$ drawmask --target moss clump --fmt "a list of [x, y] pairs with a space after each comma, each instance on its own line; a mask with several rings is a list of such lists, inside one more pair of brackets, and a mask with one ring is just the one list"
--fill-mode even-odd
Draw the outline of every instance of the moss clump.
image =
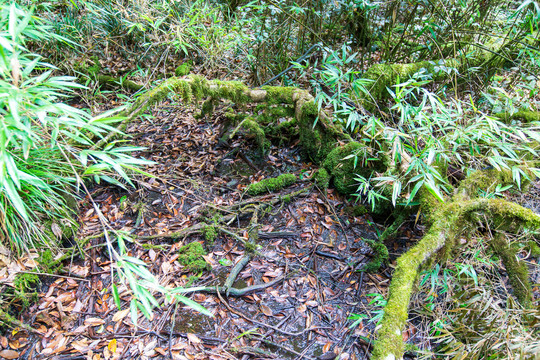
[[201, 76], [195, 75], [191, 75], [190, 77], [191, 81], [192, 91], [195, 97], [195, 99], [199, 101], [200, 100], [204, 98], [202, 97], [208, 96], [208, 80], [205, 78]]
[[265, 103], [256, 106], [255, 111], [258, 115], [258, 122], [265, 125], [270, 124], [275, 124], [277, 119], [284, 118], [293, 118], [295, 114], [294, 111], [294, 107], [290, 105], [286, 105], [276, 106], [278, 105], [271, 106]]
[[182, 64], [175, 69], [175, 75], [179, 77], [181, 76], [185, 76], [189, 74], [191, 70], [191, 64], [188, 62]]
[[212, 116], [213, 113], [215, 108], [216, 100], [212, 98], [208, 98], [208, 99], [204, 101], [201, 107], [201, 116], [204, 117], [208, 117]]
[[359, 205], [355, 206], [346, 207], [345, 212], [353, 216], [358, 217], [362, 216], [368, 213], [368, 209], [363, 205]]
[[493, 169], [491, 170], [478, 170], [468, 175], [466, 179], [461, 182], [456, 194], [456, 196], [462, 199], [465, 199], [479, 195], [481, 190], [488, 192], [495, 189], [496, 185], [508, 185], [513, 183], [512, 171], [503, 169], [500, 171]]
[[280, 190], [295, 183], [297, 179], [294, 174], [283, 174], [275, 178], [271, 178], [265, 179], [261, 181], [250, 185], [247, 190], [248, 194], [253, 196], [262, 194], [270, 192], [275, 192]]
[[[48, 239], [52, 241], [57, 240], [67, 241], [73, 238], [76, 234], [80, 225], [72, 219], [69, 218], [70, 214], [66, 213], [64, 219], [67, 221], [56, 220], [58, 221], [48, 220], [43, 223], [43, 233]], [[56, 228], [60, 229], [61, 235], [59, 236], [53, 232], [52, 228]], [[50, 252], [50, 250], [45, 250], [40, 256], [41, 258], [45, 254]], [[41, 264], [44, 263], [40, 260], [37, 261]]]
[[494, 116], [498, 118], [502, 121], [506, 123], [510, 123], [513, 119], [525, 123], [529, 123], [536, 122], [540, 121], [540, 111], [522, 110], [512, 114], [507, 112], [494, 114]]
[[25, 309], [33, 302], [38, 301], [38, 294], [36, 291], [37, 286], [39, 283], [39, 278], [37, 274], [27, 273], [18, 273], [13, 280], [14, 295], [15, 301], [20, 301]]
[[87, 71], [85, 71], [91, 76], [96, 79], [101, 69], [101, 65], [97, 56], [93, 55], [90, 59], [93, 64], [92, 66], [87, 67]]
[[278, 104], [294, 104], [293, 96], [294, 92], [302, 91], [295, 87], [281, 87], [265, 86], [261, 88], [267, 92], [265, 100], [266, 103], [271, 105]]
[[199, 273], [209, 268], [209, 266], [204, 259], [203, 256], [207, 254], [203, 247], [201, 243], [197, 242], [192, 242], [182, 247], [178, 250], [179, 254], [178, 261], [183, 265], [189, 270], [193, 272]]
[[254, 254], [257, 250], [257, 245], [253, 242], [246, 242], [245, 245], [245, 250], [247, 253]]
[[372, 248], [373, 256], [370, 262], [364, 267], [363, 271], [370, 272], [374, 272], [378, 271], [381, 266], [388, 261], [389, 255], [388, 249], [382, 242], [368, 239], [362, 239]]
[[321, 163], [331, 151], [339, 140], [346, 141], [352, 141], [351, 137], [346, 134], [339, 128], [334, 125], [324, 116], [319, 116], [317, 104], [313, 101], [307, 101], [302, 105], [300, 113], [297, 119], [299, 128], [300, 140], [304, 154], [311, 160], [317, 164]]
[[227, 99], [235, 103], [239, 103], [243, 104], [248, 102], [252, 99], [249, 96], [250, 90], [246, 85], [241, 82], [235, 81], [214, 81], [215, 86], [208, 89], [209, 95], [214, 98]]
[[[446, 72], [437, 70], [442, 66], [442, 64], [437, 64], [431, 61], [422, 61], [422, 62], [402, 64], [377, 64], [372, 66], [364, 73], [363, 77], [366, 79], [373, 80], [372, 86], [368, 86], [370, 96], [377, 101], [381, 101], [390, 97], [387, 88], [392, 86], [398, 83], [398, 81], [403, 82], [422, 69], [426, 69], [427, 72], [433, 74], [434, 80], [439, 80], [448, 76]], [[455, 60], [449, 60], [443, 65], [449, 67], [459, 67], [459, 62]], [[369, 99], [361, 99], [363, 103], [367, 103]]]
[[539, 257], [540, 255], [540, 247], [536, 242], [535, 240], [531, 240], [527, 243], [526, 247], [530, 253], [531, 256], [535, 257]]
[[185, 103], [191, 103], [193, 99], [193, 97], [192, 84], [191, 84], [186, 81], [182, 81], [182, 80], [177, 83], [176, 91], [180, 96]]
[[250, 136], [254, 137], [258, 147], [263, 153], [267, 151], [270, 147], [271, 143], [267, 140], [264, 129], [254, 120], [249, 118], [243, 121], [242, 126], [247, 131]]
[[328, 172], [325, 168], [320, 168], [322, 169], [319, 169], [314, 173], [313, 178], [314, 179], [316, 184], [323, 189], [327, 189], [329, 185], [330, 179], [331, 178], [329, 173]]
[[355, 193], [356, 189], [356, 174], [369, 178], [373, 172], [385, 173], [386, 168], [383, 162], [378, 160], [371, 161], [362, 166], [361, 161], [355, 161], [355, 157], [345, 158], [358, 153], [365, 149], [365, 146], [357, 142], [351, 142], [343, 146], [338, 147], [331, 151], [326, 158], [323, 164], [324, 167], [333, 178], [333, 183], [337, 191], [343, 194], [349, 195]]
[[218, 233], [218, 232], [215, 226], [208, 225], [203, 228], [203, 234], [206, 241], [211, 244], [217, 239]]
[[509, 281], [514, 291], [514, 294], [523, 307], [528, 308], [532, 308], [533, 300], [533, 296], [531, 286], [529, 280], [529, 276], [527, 266], [524, 262], [518, 260], [517, 255], [517, 251], [509, 245], [504, 235], [499, 233], [492, 239], [491, 244], [494, 250], [501, 259], [509, 277]]

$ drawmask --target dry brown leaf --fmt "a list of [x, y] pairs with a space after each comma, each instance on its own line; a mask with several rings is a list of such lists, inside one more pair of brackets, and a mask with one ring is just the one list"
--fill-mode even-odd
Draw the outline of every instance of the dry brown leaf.
[[263, 304], [261, 304], [260, 307], [261, 311], [267, 316], [273, 316], [273, 311], [267, 306]]
[[15, 359], [19, 358], [19, 352], [12, 350], [4, 350], [0, 351], [0, 357], [6, 359]]
[[322, 351], [323, 353], [327, 353], [330, 349], [333, 344], [332, 342], [327, 342], [323, 347]]
[[201, 343], [201, 341], [195, 334], [191, 333], [187, 333], [187, 337], [190, 342], [193, 343], [197, 344]]
[[96, 326], [104, 324], [106, 322], [102, 319], [98, 318], [89, 318], [84, 321], [84, 323], [85, 325], [90, 326]]
[[113, 316], [113, 319], [112, 317], [113, 322], [118, 322], [122, 320], [127, 316], [130, 311], [130, 309], [127, 309], [116, 312]]

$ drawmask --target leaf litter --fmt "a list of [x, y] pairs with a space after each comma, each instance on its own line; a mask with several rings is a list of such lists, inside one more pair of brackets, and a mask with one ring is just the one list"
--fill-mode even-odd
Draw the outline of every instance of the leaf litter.
[[[206, 243], [202, 234], [192, 234], [172, 240], [166, 235], [203, 222], [203, 210], [210, 208], [223, 209], [246, 200], [245, 188], [252, 182], [284, 173], [295, 173], [301, 180], [292, 187], [261, 198], [271, 199], [302, 189], [308, 190], [288, 203], [282, 202], [260, 215], [258, 249], [236, 279], [232, 287], [240, 289], [263, 284], [272, 284], [242, 296], [200, 292], [190, 293], [190, 298], [214, 314], [213, 319], [179, 303], [178, 307], [161, 299], [150, 321], [140, 314], [136, 327], [130, 318], [129, 305], [132, 295], [127, 285], [117, 284], [122, 307], [118, 310], [112, 295], [111, 264], [102, 240], [97, 236], [85, 246], [86, 260], [71, 259], [65, 263], [66, 273], [43, 282], [38, 302], [24, 312], [23, 320], [35, 330], [16, 329], [0, 338], [0, 357], [28, 359], [144, 359], [159, 358], [188, 359], [324, 359], [339, 355], [344, 359], [367, 359], [376, 324], [364, 320], [351, 329], [353, 313], [371, 315], [368, 294], [376, 292], [386, 294], [391, 272], [386, 270], [380, 274], [369, 274], [358, 271], [370, 260], [371, 251], [362, 238], [377, 239], [377, 228], [368, 215], [353, 217], [344, 210], [350, 203], [332, 190], [322, 191], [310, 186], [309, 178], [316, 168], [302, 161], [299, 147], [272, 148], [266, 157], [260, 157], [249, 140], [238, 137], [228, 146], [220, 146], [219, 139], [224, 109], [218, 110], [212, 119], [195, 120], [192, 108], [167, 102], [154, 109], [152, 116], [145, 116], [127, 128], [132, 144], [147, 147], [139, 155], [156, 163], [144, 169], [155, 177], [139, 177], [136, 189], [128, 192], [116, 187], [99, 185], [92, 189], [92, 197], [113, 228], [129, 232], [136, 241], [129, 244], [129, 255], [142, 259], [164, 287], [222, 286], [234, 265], [247, 253], [244, 244], [228, 234], [220, 233], [213, 243]], [[201, 242], [208, 252], [204, 257], [208, 270], [195, 274], [178, 262], [178, 248], [192, 242]], [[99, 235], [102, 230], [99, 220], [87, 197], [80, 201], [80, 239]], [[10, 284], [15, 274], [35, 267], [29, 256], [0, 270], [0, 284]], [[247, 240], [249, 220], [239, 216], [231, 225]], [[406, 243], [420, 236], [407, 229]]]

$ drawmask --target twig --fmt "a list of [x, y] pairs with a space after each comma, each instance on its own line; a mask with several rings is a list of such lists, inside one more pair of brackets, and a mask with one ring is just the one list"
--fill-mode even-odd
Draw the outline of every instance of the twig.
[[[318, 329], [324, 329], [329, 327], [311, 327], [302, 331], [295, 333], [290, 332], [283, 330], [271, 325], [249, 318], [245, 315], [233, 309], [225, 300], [222, 296], [220, 291], [215, 290], [218, 297], [228, 310], [237, 315], [248, 321], [271, 329], [282, 334], [295, 337], [303, 335], [307, 332]], [[299, 353], [293, 352], [297, 355], [301, 355]]]
[[226, 296], [228, 296], [231, 288], [236, 279], [238, 275], [247, 264], [251, 258], [251, 255], [247, 254], [241, 258], [233, 268], [230, 273], [225, 282], [223, 287], [226, 289], [225, 292]]
[[[282, 276], [272, 281], [267, 283], [250, 286], [242, 289], [232, 288], [228, 288], [228, 292], [227, 296], [241, 297], [264, 289], [272, 286], [278, 283], [283, 280], [286, 276]], [[225, 286], [217, 287], [208, 286], [206, 287], [196, 287], [185, 289], [181, 292], [183, 293], [204, 292], [208, 293], [215, 294], [227, 293], [227, 289]]]

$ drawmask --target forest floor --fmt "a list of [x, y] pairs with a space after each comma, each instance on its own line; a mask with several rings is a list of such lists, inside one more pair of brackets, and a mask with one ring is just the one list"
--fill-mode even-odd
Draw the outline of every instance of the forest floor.
[[[132, 136], [131, 144], [148, 148], [139, 155], [157, 163], [145, 169], [155, 177], [138, 179], [136, 190], [128, 192], [113, 186], [97, 186], [91, 190], [92, 197], [113, 228], [130, 233], [134, 241], [128, 245], [131, 255], [142, 260], [165, 287], [222, 286], [234, 265], [247, 253], [239, 239], [220, 233], [212, 244], [197, 234], [170, 240], [167, 235], [204, 221], [202, 211], [209, 207], [222, 208], [247, 200], [246, 188], [250, 183], [285, 173], [295, 173], [300, 180], [289, 188], [258, 197], [262, 202], [306, 188], [306, 192], [286, 203], [281, 202], [259, 216], [259, 247], [232, 286], [239, 289], [258, 284], [269, 285], [244, 296], [229, 296], [197, 291], [189, 296], [214, 314], [213, 318], [202, 315], [183, 305], [178, 306], [161, 299], [161, 306], [150, 321], [141, 314], [135, 327], [128, 312], [131, 293], [125, 285], [119, 287], [122, 309], [116, 308], [111, 291], [111, 263], [102, 239], [97, 237], [85, 246], [85, 261], [75, 258], [65, 263], [65, 273], [53, 277], [43, 276], [38, 301], [24, 312], [24, 322], [38, 332], [15, 331], [0, 337], [7, 358], [34, 359], [134, 359], [164, 358], [183, 359], [331, 359], [341, 353], [341, 359], [368, 359], [377, 321], [381, 314], [381, 303], [375, 294], [386, 295], [395, 259], [422, 236], [423, 227], [417, 224], [414, 216], [401, 227], [399, 234], [387, 243], [391, 262], [376, 273], [359, 272], [372, 257], [371, 249], [363, 239], [376, 239], [382, 228], [369, 215], [353, 216], [350, 209], [354, 203], [330, 190], [324, 191], [314, 187], [309, 179], [316, 167], [303, 161], [299, 146], [273, 146], [263, 159], [249, 140], [238, 138], [225, 146], [218, 143], [224, 108], [218, 109], [210, 119], [195, 120], [192, 108], [168, 102], [156, 107], [152, 117], [146, 117], [131, 124], [126, 132]], [[209, 268], [199, 273], [191, 272], [177, 261], [181, 246], [198, 241], [205, 247], [204, 260]], [[87, 196], [80, 201], [80, 239], [99, 234], [104, 230]], [[29, 256], [7, 266], [0, 274], [4, 279], [35, 267], [34, 256]], [[422, 322], [413, 319], [404, 335], [417, 344], [425, 343], [428, 335]], [[250, 218], [240, 216], [229, 226], [246, 239]], [[538, 208], [538, 182], [521, 202]], [[365, 315], [365, 319], [353, 328], [354, 314]], [[142, 238], [150, 235], [160, 235], [152, 240]]]

